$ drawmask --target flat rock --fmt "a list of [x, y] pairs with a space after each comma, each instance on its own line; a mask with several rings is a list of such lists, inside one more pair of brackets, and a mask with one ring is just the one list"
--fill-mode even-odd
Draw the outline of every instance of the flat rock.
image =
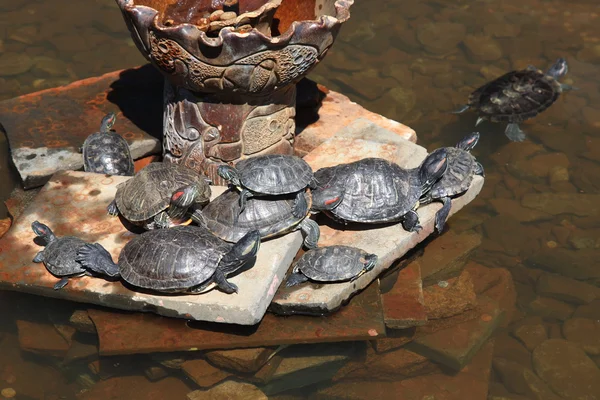
[[186, 398], [189, 400], [268, 400], [268, 397], [258, 388], [250, 383], [240, 382], [232, 380], [228, 380], [214, 387], [207, 390], [198, 390], [188, 393]]
[[554, 215], [565, 214], [573, 214], [582, 217], [596, 217], [600, 216], [600, 195], [596, 194], [570, 193], [559, 193], [545, 192], [543, 193], [528, 193], [522, 197], [521, 204], [525, 207]]
[[276, 349], [272, 348], [262, 348], [253, 348], [209, 351], [205, 353], [205, 356], [210, 362], [219, 367], [243, 373], [253, 373], [259, 370], [268, 360], [274, 353]]
[[518, 363], [504, 358], [499, 357], [493, 359], [493, 366], [494, 370], [498, 375], [506, 387], [512, 392], [525, 395], [530, 399], [541, 400], [560, 400], [560, 397], [555, 394], [532, 370]]
[[482, 312], [479, 318], [427, 335], [417, 338], [406, 345], [407, 349], [456, 370], [462, 369], [479, 350], [496, 329], [499, 324], [503, 314], [495, 301], [482, 296], [479, 301]]
[[550, 297], [567, 302], [579, 305], [584, 304], [588, 304], [596, 298], [597, 287], [576, 280], [553, 274], [544, 274], [538, 279], [536, 287], [536, 292], [541, 295]]
[[445, 318], [453, 316], [475, 308], [477, 304], [476, 294], [474, 290], [472, 281], [469, 272], [463, 271], [458, 277], [449, 279], [441, 284], [429, 286], [424, 289], [424, 295], [425, 309], [428, 319], [434, 319]]
[[17, 320], [19, 344], [22, 350], [39, 354], [57, 356], [64, 356], [67, 352], [71, 343], [64, 338], [52, 325], [22, 320]]
[[596, 400], [600, 398], [600, 370], [578, 345], [562, 339], [549, 339], [538, 346], [533, 353], [532, 358], [535, 371], [555, 393], [566, 399]]
[[[72, 280], [63, 290], [52, 289], [57, 279], [48, 272], [43, 265], [30, 261], [41, 248], [33, 242], [34, 235], [30, 227], [33, 220], [39, 220], [49, 225], [58, 236], [71, 235], [81, 237], [84, 241], [101, 243], [112, 255], [116, 261], [123, 246], [135, 235], [124, 228], [119, 218], [113, 218], [106, 214], [106, 206], [114, 197], [117, 184], [130, 178], [126, 177], [68, 171], [63, 171], [55, 174], [15, 223], [12, 228], [0, 241], [0, 288], [96, 304], [128, 310], [149, 311], [171, 317], [247, 325], [253, 325], [261, 320], [265, 312], [302, 242], [301, 232], [296, 232], [262, 243], [254, 267], [229, 279], [239, 287], [239, 294], [229, 295], [215, 289], [200, 295], [156, 295], [132, 291], [119, 282], [109, 282], [103, 279], [87, 277]], [[213, 198], [226, 188], [213, 186]]]
[[[60, 170], [76, 170], [83, 167], [83, 159], [78, 150], [88, 135], [98, 131], [102, 117], [109, 111], [119, 111], [114, 129], [128, 141], [134, 159], [160, 152], [160, 139], [162, 132], [162, 102], [163, 78], [154, 67], [149, 65], [139, 68], [117, 71], [100, 76], [77, 81], [65, 86], [40, 91], [0, 102], [0, 122], [3, 126], [10, 144], [12, 159], [26, 189], [41, 186], [46, 183], [53, 174]], [[31, 122], [24, 125], [24, 119]]]
[[550, 248], [543, 246], [538, 252], [534, 254], [525, 261], [530, 266], [559, 274], [573, 279], [587, 281], [593, 284], [600, 283], [600, 269], [596, 267], [596, 262], [600, 257], [600, 249], [586, 249], [572, 250], [560, 247], [554, 248]]
[[411, 262], [398, 273], [397, 281], [392, 288], [381, 296], [385, 321], [387, 328], [399, 329], [422, 325], [427, 322], [427, 316], [424, 303], [420, 266], [419, 262]]
[[583, 350], [588, 354], [597, 356], [600, 355], [600, 321], [583, 318], [572, 318], [564, 321], [562, 328], [562, 332], [565, 338], [569, 341], [580, 345]]
[[563, 321], [571, 317], [574, 311], [574, 307], [571, 305], [549, 297], [538, 296], [527, 305], [527, 310], [530, 315], [540, 316], [546, 319]]
[[305, 343], [337, 342], [373, 339], [385, 335], [385, 329], [378, 285], [372, 285], [337, 312], [325, 318], [298, 315], [286, 317], [280, 317], [267, 313], [257, 326], [232, 325], [168, 318], [146, 313], [110, 312], [89, 308], [88, 312], [95, 325], [99, 339], [99, 351], [101, 355], [109, 355], [158, 352], [253, 347]]
[[540, 321], [536, 323], [533, 322], [529, 323], [520, 323], [513, 331], [513, 335], [523, 343], [529, 351], [533, 351], [538, 345], [548, 339], [548, 334], [546, 328], [540, 318]]
[[[385, 269], [433, 232], [435, 213], [441, 208], [441, 203], [433, 203], [417, 209], [423, 230], [416, 232], [406, 232], [400, 224], [384, 225], [370, 225], [350, 224], [346, 226], [333, 223], [327, 219], [322, 219], [320, 246], [339, 245], [353, 246], [378, 255], [378, 262], [374, 269], [364, 274], [355, 281], [323, 285], [308, 283], [289, 288], [282, 286], [273, 301], [272, 311], [285, 314], [309, 310], [316, 313], [325, 313], [337, 308], [354, 294], [367, 286]], [[413, 168], [418, 166], [427, 155], [426, 149], [411, 142], [399, 139], [395, 133], [382, 129], [375, 131], [368, 129], [369, 125], [350, 126], [322, 144], [304, 157], [314, 170], [354, 161], [368, 157], [380, 157], [397, 163], [404, 168]], [[483, 186], [483, 178], [476, 175], [469, 190], [463, 195], [452, 200], [451, 216], [475, 198]], [[357, 125], [363, 122], [357, 121]]]
[[196, 359], [192, 360], [188, 360], [183, 363], [181, 367], [185, 374], [199, 386], [203, 388], [210, 387], [226, 379], [232, 375], [231, 373], [215, 367], [205, 360], [203, 359]]

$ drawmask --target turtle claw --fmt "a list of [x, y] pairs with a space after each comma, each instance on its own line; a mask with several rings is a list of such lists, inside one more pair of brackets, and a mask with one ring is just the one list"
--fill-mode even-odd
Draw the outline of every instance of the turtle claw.
[[115, 199], [108, 205], [107, 209], [107, 213], [112, 216], [117, 216], [119, 212]]
[[53, 287], [54, 290], [59, 290], [66, 286], [67, 285], [69, 281], [68, 278], [64, 277], [56, 283]]
[[463, 105], [460, 109], [453, 111], [450, 112], [453, 114], [460, 114], [468, 110], [471, 107], [468, 105]]

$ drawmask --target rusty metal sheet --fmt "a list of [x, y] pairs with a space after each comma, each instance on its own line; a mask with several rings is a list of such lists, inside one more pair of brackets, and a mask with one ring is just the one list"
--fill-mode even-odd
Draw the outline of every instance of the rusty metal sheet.
[[266, 314], [260, 324], [250, 327], [199, 322], [187, 322], [182, 320], [161, 317], [151, 314], [111, 312], [89, 308], [88, 312], [96, 327], [100, 342], [99, 350], [101, 355], [110, 355], [188, 350], [217, 349], [266, 346], [288, 344], [350, 341], [372, 339], [386, 336], [378, 284], [374, 284], [351, 300], [349, 304], [333, 314], [325, 317], [317, 317], [298, 315], [286, 317]]
[[137, 158], [160, 151], [159, 139], [162, 134], [162, 103], [163, 77], [150, 64], [137, 68], [113, 72], [100, 76], [77, 81], [65, 86], [40, 91], [0, 102], [0, 123], [7, 135], [14, 163], [21, 176], [25, 189], [43, 185], [55, 171], [62, 169], [77, 169], [83, 166], [81, 155], [78, 150], [88, 135], [98, 131], [102, 117], [109, 111], [117, 112], [117, 121], [113, 129], [125, 138], [131, 146], [132, 156]]

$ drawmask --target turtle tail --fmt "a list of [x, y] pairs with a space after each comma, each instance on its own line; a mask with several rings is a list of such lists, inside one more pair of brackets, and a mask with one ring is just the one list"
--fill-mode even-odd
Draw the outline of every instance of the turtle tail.
[[103, 246], [97, 243], [89, 244], [89, 243], [82, 246], [77, 252], [76, 261], [80, 263], [83, 267], [92, 272], [110, 277], [119, 277], [119, 266], [113, 262], [111, 255]]

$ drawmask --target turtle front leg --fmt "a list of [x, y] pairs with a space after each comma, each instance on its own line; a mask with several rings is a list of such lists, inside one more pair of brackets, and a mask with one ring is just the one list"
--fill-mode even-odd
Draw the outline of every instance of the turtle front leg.
[[481, 175], [479, 176], [485, 177], [485, 173], [484, 168], [481, 163], [477, 162], [475, 164], [475, 171], [474, 171], [476, 175]]
[[66, 277], [64, 277], [58, 281], [53, 287], [54, 290], [59, 290], [63, 288], [69, 283], [69, 279]]
[[119, 213], [118, 206], [117, 208], [116, 200], [114, 200], [108, 205], [107, 210], [108, 214], [112, 216], [117, 216]]
[[239, 289], [236, 285], [228, 281], [227, 280], [223, 271], [219, 266], [215, 271], [213, 275], [212, 280], [216, 284], [219, 289], [228, 294], [237, 293]]
[[320, 228], [318, 224], [313, 220], [309, 218], [305, 218], [299, 225], [299, 229], [303, 232], [305, 236], [304, 241], [304, 246], [308, 249], [313, 249], [318, 247], [318, 243], [320, 236]]
[[286, 287], [291, 287], [305, 282], [309, 280], [308, 279], [307, 277], [301, 273], [297, 272], [292, 272], [294, 273], [290, 274], [286, 282]]
[[36, 263], [38, 263], [43, 262], [44, 258], [44, 252], [43, 250], [39, 252], [35, 256], [32, 261]]
[[164, 229], [169, 228], [171, 224], [171, 220], [167, 212], [163, 211], [154, 216], [153, 220], [154, 222], [154, 228], [157, 229]]
[[301, 218], [307, 215], [309, 210], [309, 207], [305, 196], [304, 191], [301, 191], [297, 193], [292, 211], [292, 215], [297, 218]]
[[439, 200], [443, 203], [442, 208], [436, 213], [435, 218], [435, 228], [438, 233], [442, 232], [450, 212], [452, 203], [449, 197], [444, 197]]
[[521, 130], [518, 124], [514, 123], [510, 123], [506, 126], [505, 132], [506, 136], [512, 141], [519, 142], [525, 141], [526, 137], [525, 133]]
[[249, 198], [253, 197], [253, 193], [246, 189], [242, 189], [240, 192], [240, 196], [239, 201], [240, 210], [239, 212], [240, 214], [244, 211], [246, 203]]
[[419, 216], [417, 212], [413, 210], [409, 210], [404, 216], [401, 222], [403, 227], [406, 231], [412, 232], [416, 232], [421, 231], [422, 227], [419, 223]]

